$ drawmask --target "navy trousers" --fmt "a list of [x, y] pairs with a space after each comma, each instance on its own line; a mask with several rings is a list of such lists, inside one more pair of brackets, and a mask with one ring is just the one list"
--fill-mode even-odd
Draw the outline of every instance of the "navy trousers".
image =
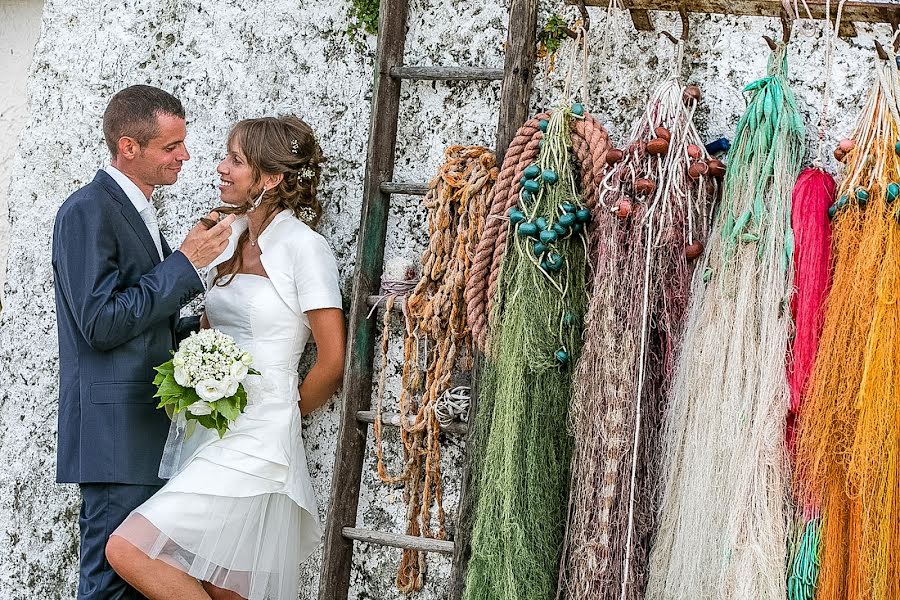
[[160, 486], [96, 483], [98, 484], [80, 484], [82, 495], [82, 502], [79, 520], [80, 530], [80, 570], [77, 600], [140, 600], [145, 598], [120, 578], [106, 560], [105, 547], [111, 534], [131, 512], [156, 492]]

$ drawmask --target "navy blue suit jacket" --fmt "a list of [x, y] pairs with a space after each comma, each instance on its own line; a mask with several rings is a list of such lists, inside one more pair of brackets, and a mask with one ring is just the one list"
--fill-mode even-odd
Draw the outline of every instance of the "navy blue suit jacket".
[[162, 239], [165, 260], [161, 260], [143, 219], [118, 184], [102, 169], [93, 181], [70, 196], [58, 210], [54, 228], [52, 253], [60, 355], [60, 378], [57, 465], [57, 482], [91, 483], [163, 484], [156, 474], [170, 423], [164, 411], [156, 409], [153, 367], [170, 359], [180, 326], [189, 327], [197, 323], [178, 319], [180, 308], [203, 290], [202, 283], [188, 259], [180, 252], [172, 252]]

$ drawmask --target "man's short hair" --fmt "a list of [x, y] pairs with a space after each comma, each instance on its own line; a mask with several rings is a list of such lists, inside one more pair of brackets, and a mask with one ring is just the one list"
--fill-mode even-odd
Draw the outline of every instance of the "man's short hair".
[[108, 104], [103, 117], [103, 131], [106, 143], [113, 157], [117, 156], [119, 138], [124, 137], [133, 138], [142, 147], [159, 134], [157, 117], [160, 113], [185, 119], [183, 104], [176, 98], [162, 89], [145, 85], [135, 85], [124, 89], [115, 94]]

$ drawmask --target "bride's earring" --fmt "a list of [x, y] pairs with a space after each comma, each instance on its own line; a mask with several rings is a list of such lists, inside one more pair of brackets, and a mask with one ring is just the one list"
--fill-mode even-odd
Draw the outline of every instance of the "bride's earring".
[[264, 187], [262, 191], [255, 201], [253, 202], [252, 206], [248, 209], [248, 213], [253, 211], [259, 206], [264, 195], [268, 190], [269, 189]]

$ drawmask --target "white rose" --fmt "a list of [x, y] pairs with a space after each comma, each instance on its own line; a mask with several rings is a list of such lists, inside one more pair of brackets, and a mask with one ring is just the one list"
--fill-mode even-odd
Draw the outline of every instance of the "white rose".
[[176, 353], [174, 357], [173, 358], [173, 365], [176, 367], [184, 367], [186, 363], [185, 364], [185, 360], [181, 354], [182, 353]]
[[190, 386], [188, 374], [187, 373], [183, 366], [176, 366], [174, 370], [174, 378], [177, 384], [183, 386], [188, 387]]
[[223, 396], [223, 392], [220, 386], [220, 383], [212, 379], [205, 379], [196, 384], [194, 389], [201, 399], [207, 402], [212, 402], [221, 399]]
[[252, 357], [248, 352], [244, 352], [241, 356], [240, 359], [242, 363], [248, 366], [250, 366], [251, 365], [253, 361]]
[[248, 366], [241, 361], [233, 363], [230, 368], [230, 376], [234, 379], [239, 382], [244, 380], [248, 373]]
[[239, 381], [231, 377], [225, 377], [220, 385], [220, 389], [223, 393], [223, 397], [227, 398], [235, 395], [238, 389]]
[[211, 414], [212, 408], [207, 402], [201, 401], [197, 401], [187, 407], [187, 411], [196, 416], [202, 416]]

